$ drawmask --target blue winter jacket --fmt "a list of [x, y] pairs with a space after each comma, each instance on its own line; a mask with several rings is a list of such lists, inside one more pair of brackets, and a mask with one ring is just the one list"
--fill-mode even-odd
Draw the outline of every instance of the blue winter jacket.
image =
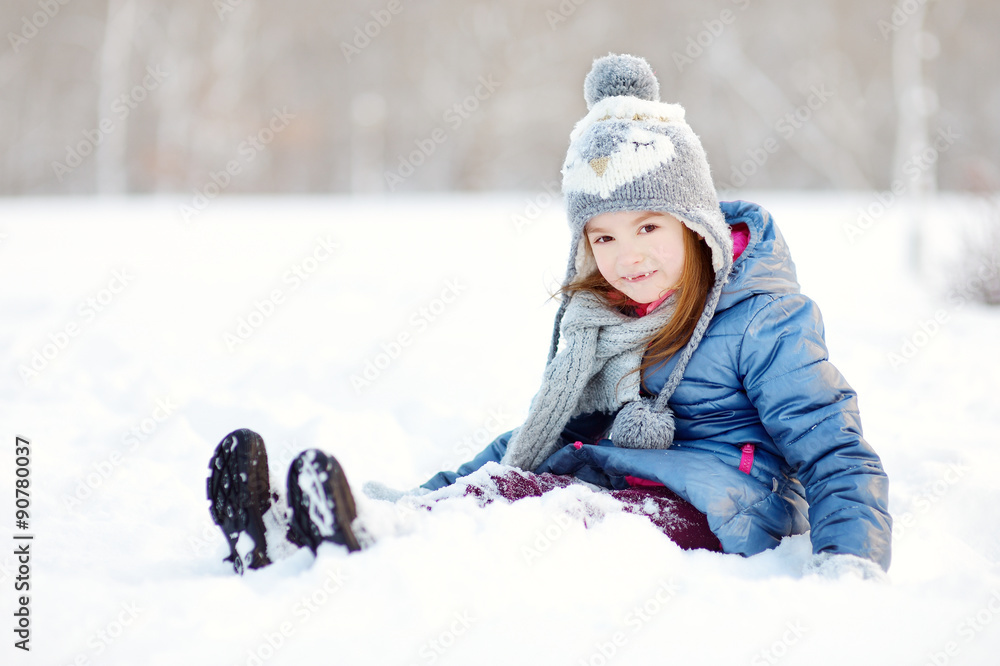
[[[721, 203], [729, 225], [747, 224], [750, 243], [735, 262], [712, 321], [669, 402], [677, 423], [673, 446], [659, 451], [618, 448], [605, 437], [614, 414], [590, 414], [573, 418], [562, 435], [565, 445], [534, 471], [570, 475], [607, 488], [626, 488], [630, 476], [660, 482], [702, 511], [726, 552], [752, 555], [776, 546], [782, 537], [811, 531], [813, 552], [847, 553], [870, 559], [889, 569], [891, 521], [887, 508], [888, 481], [877, 454], [863, 438], [855, 392], [828, 359], [821, 314], [813, 301], [801, 294], [787, 245], [768, 213], [755, 204], [737, 201]], [[453, 472], [441, 472], [423, 486], [438, 489], [492, 461], [501, 461], [510, 435], [503, 433], [473, 460]], [[643, 375], [648, 390], [659, 393], [676, 361], [675, 356]], [[739, 471], [742, 446], [755, 444], [753, 465], [749, 474]], [[580, 447], [574, 441], [593, 442]]]

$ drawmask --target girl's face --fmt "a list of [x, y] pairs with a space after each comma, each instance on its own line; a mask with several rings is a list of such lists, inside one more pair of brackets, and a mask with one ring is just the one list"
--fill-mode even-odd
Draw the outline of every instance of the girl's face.
[[651, 303], [678, 287], [684, 263], [683, 223], [670, 214], [645, 211], [623, 211], [599, 214], [587, 222], [584, 230], [601, 274], [610, 285], [638, 303]]

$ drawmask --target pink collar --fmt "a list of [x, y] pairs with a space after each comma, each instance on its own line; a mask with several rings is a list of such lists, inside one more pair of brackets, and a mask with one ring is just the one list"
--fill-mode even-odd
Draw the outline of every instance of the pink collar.
[[664, 296], [653, 302], [646, 304], [641, 304], [637, 303], [635, 304], [637, 316], [641, 317], [649, 314], [659, 306], [671, 295], [676, 292], [673, 290], [669, 290]]

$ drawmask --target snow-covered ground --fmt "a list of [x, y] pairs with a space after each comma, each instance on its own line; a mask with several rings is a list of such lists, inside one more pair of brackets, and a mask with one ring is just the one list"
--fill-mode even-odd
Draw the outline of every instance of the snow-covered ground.
[[[562, 274], [569, 239], [560, 205], [545, 194], [393, 198], [291, 198], [218, 200], [186, 222], [172, 200], [0, 200], [0, 352], [0, 479], [0, 607], [5, 611], [3, 663], [68, 664], [588, 664], [995, 664], [1000, 648], [1000, 404], [998, 397], [1000, 312], [941, 294], [902, 270], [906, 241], [901, 204], [847, 232], [876, 198], [862, 194], [792, 195], [764, 192], [751, 196], [771, 210], [791, 245], [804, 291], [818, 301], [825, 315], [831, 358], [858, 391], [867, 437], [882, 456], [891, 481], [890, 507], [897, 524], [889, 584], [801, 576], [810, 549], [808, 535], [787, 539], [777, 550], [750, 558], [680, 550], [640, 517], [613, 513], [589, 529], [565, 517], [579, 488], [481, 510], [469, 499], [444, 501], [434, 512], [410, 511], [358, 497], [379, 542], [359, 555], [324, 545], [315, 561], [307, 551], [239, 579], [222, 560], [227, 546], [208, 514], [204, 488], [209, 454], [224, 434], [239, 427], [253, 428], [268, 442], [273, 477], [283, 484], [287, 463], [300, 449], [319, 446], [339, 456], [356, 491], [369, 479], [400, 488], [416, 486], [440, 468], [454, 467], [523, 417], [542, 370], [555, 303], [546, 298]], [[15, 435], [31, 441], [31, 653], [14, 649], [16, 596]], [[941, 200], [930, 218], [936, 252], [956, 229], [955, 201]]]

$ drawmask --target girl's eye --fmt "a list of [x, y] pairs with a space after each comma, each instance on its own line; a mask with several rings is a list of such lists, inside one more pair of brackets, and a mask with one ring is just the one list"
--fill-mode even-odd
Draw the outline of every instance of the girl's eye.
[[650, 223], [643, 226], [641, 230], [644, 233], [649, 233], [654, 230], [658, 228], [658, 225]]
[[607, 242], [613, 240], [613, 238], [609, 236], [602, 236], [600, 237], [594, 238], [592, 241], [593, 244], [597, 244]]

